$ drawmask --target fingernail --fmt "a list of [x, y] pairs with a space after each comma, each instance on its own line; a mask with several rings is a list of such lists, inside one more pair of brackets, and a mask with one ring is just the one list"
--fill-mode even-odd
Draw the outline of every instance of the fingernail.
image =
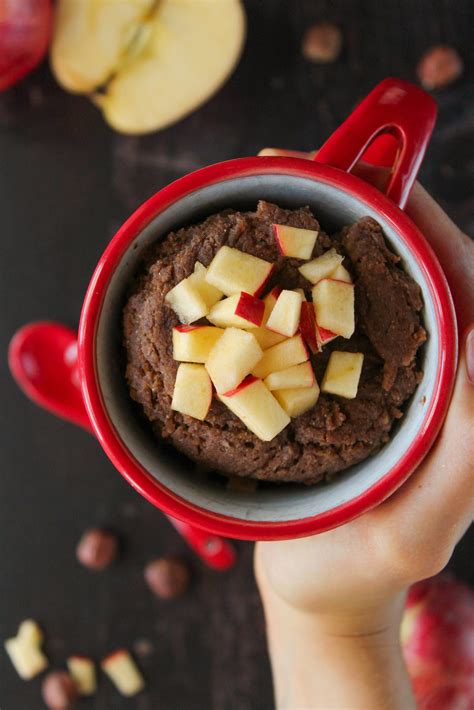
[[474, 385], [474, 328], [471, 329], [467, 336], [465, 344], [467, 373], [469, 381]]

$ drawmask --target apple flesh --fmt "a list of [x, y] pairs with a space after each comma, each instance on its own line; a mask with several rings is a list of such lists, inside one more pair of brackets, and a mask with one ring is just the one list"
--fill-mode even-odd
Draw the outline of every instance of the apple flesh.
[[206, 280], [207, 269], [199, 262], [195, 262], [194, 272], [188, 278], [189, 282], [194, 286], [195, 286], [201, 296], [209, 309], [222, 298], [223, 294], [220, 290], [208, 283]]
[[291, 418], [294, 418], [301, 415], [313, 407], [318, 401], [320, 389], [318, 385], [315, 381], [310, 387], [302, 388], [287, 388], [274, 391], [273, 393], [282, 407]]
[[1, 0], [0, 5], [0, 91], [5, 90], [19, 81], [36, 67], [42, 59], [47, 51], [51, 30], [52, 11], [51, 0]]
[[348, 270], [347, 270], [341, 263], [331, 275], [331, 279], [342, 281], [349, 283], [352, 283], [352, 278]]
[[89, 95], [102, 111], [106, 120], [115, 130], [128, 134], [141, 134], [160, 129], [178, 120], [196, 108], [218, 90], [232, 71], [239, 57], [245, 34], [245, 17], [240, 0], [227, 0], [223, 2], [197, 2], [193, 0], [136, 0], [125, 2], [106, 0], [58, 0], [51, 57], [53, 72], [61, 85], [72, 92]]
[[263, 300], [264, 306], [264, 313], [262, 321], [262, 325], [258, 328], [253, 328], [251, 331], [262, 349], [265, 350], [274, 345], [284, 340], [286, 336], [271, 331], [266, 328], [266, 324], [273, 308], [282, 289], [275, 287], [270, 292]]
[[219, 396], [220, 400], [243, 422], [250, 431], [263, 441], [270, 441], [282, 431], [289, 424], [290, 419], [278, 402], [260, 379], [249, 376], [234, 390]]
[[234, 328], [227, 328], [210, 353], [205, 366], [210, 377], [218, 393], [224, 393], [236, 388], [262, 358], [263, 353], [256, 339], [250, 332]]
[[173, 328], [172, 336], [173, 338], [173, 357], [176, 361], [196, 363], [206, 363], [210, 352], [217, 341], [224, 333], [223, 329], [210, 326], [204, 326], [181, 325]]
[[310, 362], [307, 361], [300, 364], [272, 373], [265, 378], [264, 383], [270, 391], [293, 388], [307, 388], [312, 386], [315, 381], [314, 373]]
[[301, 294], [294, 291], [286, 290], [282, 290], [273, 308], [266, 324], [266, 328], [287, 337], [291, 337], [295, 334], [299, 327], [302, 299]]
[[196, 286], [189, 278], [185, 278], [180, 282], [166, 294], [165, 299], [166, 303], [173, 309], [182, 323], [189, 324], [206, 316], [209, 311], [208, 305]]
[[299, 329], [307, 345], [313, 354], [320, 350], [320, 345], [317, 338], [316, 323], [314, 303], [305, 301], [301, 305], [301, 309]]
[[90, 658], [83, 656], [72, 656], [67, 659], [67, 664], [68, 670], [77, 688], [79, 694], [83, 696], [89, 696], [94, 694], [97, 689], [97, 682], [94, 662]]
[[264, 260], [231, 247], [222, 246], [217, 252], [208, 268], [206, 278], [207, 282], [219, 289], [226, 295], [230, 296], [244, 292], [257, 296], [261, 294], [274, 268], [272, 264]]
[[221, 300], [213, 306], [208, 314], [207, 319], [213, 324], [222, 328], [233, 327], [247, 329], [253, 328], [260, 326], [264, 316], [265, 304], [257, 298], [247, 293], [242, 292]]
[[144, 688], [145, 684], [142, 676], [129, 652], [124, 649], [119, 649], [108, 656], [101, 661], [101, 668], [110, 679], [122, 695], [128, 697], [134, 696]]
[[415, 584], [409, 591], [401, 628], [401, 640], [404, 657], [413, 686], [418, 708], [422, 710], [451, 710], [474, 708], [474, 590], [446, 575], [441, 575]]
[[174, 410], [202, 421], [206, 417], [212, 402], [212, 385], [208, 374], [204, 366], [200, 364], [181, 363], [178, 368], [174, 388], [171, 407]]
[[300, 273], [309, 281], [313, 284], [317, 283], [322, 279], [329, 277], [337, 268], [343, 260], [343, 256], [339, 255], [333, 247], [322, 255], [307, 263], [299, 267]]
[[252, 373], [255, 376], [264, 379], [271, 373], [286, 369], [294, 365], [299, 364], [308, 360], [309, 355], [303, 340], [302, 336], [298, 334], [275, 345], [264, 351], [261, 359], [257, 365], [253, 368]]
[[321, 385], [322, 391], [343, 397], [347, 399], [353, 399], [356, 397], [364, 358], [364, 355], [360, 353], [333, 351], [330, 356], [329, 360]]
[[317, 231], [293, 227], [287, 225], [273, 224], [273, 229], [277, 245], [282, 255], [302, 259], [310, 259], [312, 255], [313, 249], [317, 239], [319, 232]]
[[316, 284], [312, 291], [316, 314], [316, 320], [319, 327], [332, 331], [332, 332], [345, 338], [350, 338], [354, 332], [355, 326], [354, 299], [354, 286], [345, 282], [328, 279], [323, 279]]
[[19, 676], [24, 680], [30, 680], [49, 666], [48, 660], [41, 649], [41, 644], [43, 640], [43, 635], [38, 625], [32, 620], [27, 620], [20, 625], [17, 635], [5, 641], [4, 645], [12, 663]]

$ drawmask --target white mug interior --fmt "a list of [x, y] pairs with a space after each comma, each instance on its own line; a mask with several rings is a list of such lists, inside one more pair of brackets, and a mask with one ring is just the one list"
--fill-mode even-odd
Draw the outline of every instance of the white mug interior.
[[[436, 383], [439, 342], [434, 306], [423, 268], [418, 265], [397, 231], [367, 204], [340, 188], [335, 188], [317, 180], [289, 175], [264, 173], [229, 180], [201, 188], [177, 201], [154, 218], [133, 241], [117, 266], [106, 293], [98, 324], [96, 346], [98, 382], [108, 414], [122, 442], [146, 470], [163, 485], [182, 499], [207, 511], [244, 521], [261, 522], [282, 522], [299, 520], [329, 511], [363, 494], [390, 471], [420, 432]], [[191, 461], [170, 447], [159, 443], [129, 396], [124, 376], [124, 359], [121, 337], [121, 318], [127, 290], [131, 281], [140, 268], [144, 252], [152, 243], [165, 237], [169, 231], [194, 223], [224, 208], [254, 209], [259, 199], [274, 202], [283, 207], [294, 208], [309, 205], [325, 230], [334, 231], [364, 216], [371, 215], [380, 223], [393, 250], [401, 257], [403, 266], [421, 287], [425, 304], [423, 318], [429, 336], [421, 354], [424, 376], [406, 408], [404, 416], [394, 429], [390, 441], [375, 455], [337, 475], [331, 480], [311, 487], [294, 484], [265, 484], [252, 493], [229, 490], [225, 478], [214, 473], [205, 474]]]

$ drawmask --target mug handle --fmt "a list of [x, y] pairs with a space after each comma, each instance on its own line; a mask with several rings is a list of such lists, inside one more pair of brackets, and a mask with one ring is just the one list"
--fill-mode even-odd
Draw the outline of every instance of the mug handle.
[[435, 101], [424, 91], [411, 83], [389, 77], [377, 85], [323, 145], [315, 155], [313, 160], [345, 171], [350, 172], [362, 157], [368, 162], [378, 165], [391, 166], [390, 177], [385, 193], [393, 202], [403, 209], [413, 186], [435, 124], [437, 109]]

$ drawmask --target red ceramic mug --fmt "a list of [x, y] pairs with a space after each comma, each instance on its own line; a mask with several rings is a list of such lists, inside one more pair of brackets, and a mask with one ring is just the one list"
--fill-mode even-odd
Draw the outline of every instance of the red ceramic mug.
[[[315, 161], [285, 157], [251, 157], [224, 162], [193, 172], [159, 191], [138, 209], [117, 232], [100, 259], [89, 286], [82, 311], [79, 333], [79, 360], [82, 394], [88, 421], [108, 456], [127, 481], [152, 503], [175, 518], [211, 532], [242, 539], [281, 539], [309, 535], [338, 526], [374, 507], [395, 491], [419, 465], [437, 436], [449, 404], [457, 363], [457, 336], [455, 315], [448, 285], [439, 264], [421, 233], [402, 211], [414, 181], [434, 125], [436, 110], [433, 100], [419, 88], [399, 80], [387, 79], [376, 87], [317, 153]], [[413, 396], [402, 421], [389, 442], [377, 454], [335, 477], [331, 482], [316, 486], [274, 485], [250, 493], [232, 491], [213, 477], [196, 476], [190, 461], [159, 444], [143, 426], [128, 395], [121, 361], [121, 315], [127, 286], [136, 273], [147, 247], [174, 229], [199, 220], [223, 208], [254, 208], [260, 198], [291, 208], [309, 205], [326, 229], [333, 230], [369, 214], [381, 224], [392, 247], [423, 291], [425, 326], [430, 337], [422, 350], [424, 377]], [[388, 133], [398, 147], [385, 195], [350, 172], [359, 159], [380, 150], [372, 141]]]

